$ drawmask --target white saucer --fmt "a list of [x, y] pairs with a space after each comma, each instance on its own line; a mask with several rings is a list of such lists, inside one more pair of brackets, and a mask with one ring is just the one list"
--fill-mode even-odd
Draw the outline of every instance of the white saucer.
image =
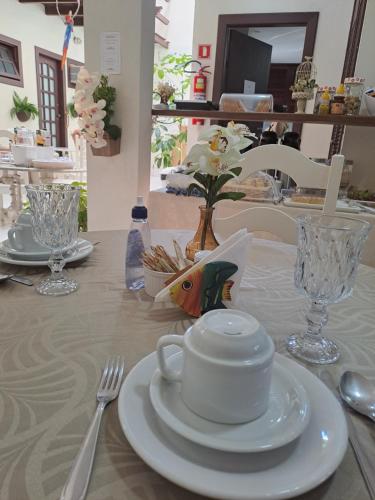
[[[120, 424], [130, 444], [145, 462], [163, 476], [181, 486], [197, 493], [216, 498], [238, 500], [263, 500], [291, 498], [310, 490], [324, 481], [333, 473], [340, 463], [346, 451], [348, 437], [345, 417], [339, 404], [333, 395], [319, 379], [295, 362], [276, 354], [274, 359], [285, 369], [290, 370], [306, 389], [311, 405], [311, 419], [305, 431], [300, 438], [287, 446], [263, 453], [250, 454], [222, 452], [197, 445], [179, 436], [168, 428], [157, 418], [149, 398], [149, 383], [157, 365], [156, 353], [152, 353], [137, 364], [126, 377], [119, 394], [118, 407]], [[166, 352], [175, 353], [177, 348], [172, 347]]]
[[[34, 267], [37, 266], [48, 266], [48, 260], [40, 260], [36, 258], [32, 260], [28, 259], [23, 260], [19, 258], [9, 254], [6, 245], [3, 244], [6, 242], [0, 242], [0, 262], [10, 264]], [[77, 244], [74, 250], [66, 252], [64, 256], [66, 263], [78, 261], [83, 259], [90, 255], [93, 251], [93, 247], [92, 243], [86, 240], [82, 239], [78, 239]]]
[[[181, 397], [181, 386], [179, 382], [172, 383], [165, 380], [158, 369], [154, 373], [150, 385], [150, 398], [155, 411], [163, 422], [174, 431], [189, 440], [206, 447], [229, 452], [239, 452], [244, 453], [264, 451], [273, 449], [286, 445], [299, 437], [307, 427], [310, 417], [310, 406], [306, 392], [304, 388], [289, 371], [282, 367], [278, 362], [274, 362], [269, 404], [267, 412], [256, 420], [240, 425], [229, 425], [213, 422], [199, 416], [190, 410], [184, 403]], [[181, 370], [183, 355], [180, 351], [169, 359], [170, 367], [177, 371]]]
[[[32, 261], [41, 260], [48, 260], [51, 253], [51, 251], [47, 248], [34, 251], [22, 251], [12, 248], [8, 240], [4, 240], [4, 241], [0, 243], [0, 249], [2, 250], [15, 259], [20, 260], [34, 260]], [[64, 253], [72, 249], [75, 245], [67, 247]], [[86, 240], [78, 239], [76, 243], [78, 244]]]

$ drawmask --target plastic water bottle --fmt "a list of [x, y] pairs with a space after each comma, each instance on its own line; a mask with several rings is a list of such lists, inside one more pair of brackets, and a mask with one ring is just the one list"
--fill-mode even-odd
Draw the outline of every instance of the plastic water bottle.
[[132, 291], [137, 291], [144, 287], [144, 281], [143, 262], [142, 255], [144, 251], [150, 249], [151, 239], [150, 230], [147, 218], [147, 208], [144, 206], [143, 197], [138, 195], [136, 204], [132, 210], [132, 223], [128, 235], [125, 268], [125, 275], [126, 287]]

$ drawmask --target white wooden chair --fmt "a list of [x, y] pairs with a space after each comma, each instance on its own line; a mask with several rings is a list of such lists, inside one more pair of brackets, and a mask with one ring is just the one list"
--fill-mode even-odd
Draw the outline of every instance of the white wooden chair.
[[[297, 240], [296, 225], [295, 219], [282, 211], [275, 208], [262, 206], [260, 207], [251, 207], [227, 218], [215, 219], [214, 224], [215, 233], [219, 235], [222, 239], [226, 239], [232, 234], [240, 229], [245, 228], [250, 232], [260, 232], [262, 237], [267, 237], [268, 234], [276, 236], [278, 240], [291, 244], [296, 244]], [[263, 233], [269, 233], [266, 235]]]
[[[344, 161], [344, 155], [334, 155], [330, 166], [322, 165], [311, 160], [296, 149], [281, 145], [266, 145], [255, 148], [246, 153], [240, 165], [243, 168], [238, 180], [242, 181], [253, 173], [274, 168], [292, 177], [299, 187], [326, 189], [323, 213], [327, 215], [334, 215], [335, 211]], [[296, 227], [294, 219], [279, 209], [263, 206], [248, 209], [230, 217], [214, 220], [215, 232], [225, 238], [240, 228], [247, 228], [250, 232], [259, 231], [270, 233], [287, 243], [296, 243]]]

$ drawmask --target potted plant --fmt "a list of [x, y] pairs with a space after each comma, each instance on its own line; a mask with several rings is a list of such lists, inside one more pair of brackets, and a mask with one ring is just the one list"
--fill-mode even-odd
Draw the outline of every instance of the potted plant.
[[[154, 97], [153, 107], [157, 109], [166, 109], [166, 105], [162, 104], [163, 99], [167, 105], [175, 98], [183, 99], [190, 85], [191, 77], [184, 72], [185, 63], [191, 60], [191, 55], [187, 54], [166, 54], [159, 62], [154, 64]], [[183, 123], [183, 118], [175, 118], [171, 121], [154, 117], [153, 122], [152, 148], [154, 166], [158, 168], [165, 168], [181, 164], [184, 157], [187, 140], [187, 127]], [[170, 84], [165, 84], [166, 81], [173, 81], [173, 94]], [[160, 175], [165, 178], [165, 173]], [[161, 100], [160, 104], [157, 100]]]
[[18, 121], [25, 122], [31, 118], [33, 119], [37, 117], [39, 113], [37, 107], [33, 104], [29, 102], [26, 96], [22, 99], [15, 91], [13, 97], [13, 106], [10, 111], [11, 118], [17, 117]]
[[159, 109], [169, 109], [169, 103], [174, 95], [176, 90], [172, 85], [167, 82], [159, 82], [157, 86], [157, 90], [154, 93], [159, 96], [160, 96], [160, 104], [156, 104], [155, 103], [154, 108]]
[[103, 119], [104, 123], [104, 132], [103, 137], [107, 144], [100, 148], [92, 148], [92, 151], [95, 156], [113, 156], [120, 153], [121, 135], [121, 128], [116, 125], [110, 123], [114, 113], [114, 105], [116, 98], [116, 89], [108, 84], [108, 76], [102, 75], [101, 76], [99, 84], [95, 89], [93, 93], [93, 100], [97, 103], [104, 100], [106, 104], [103, 109], [107, 113]]
[[154, 165], [158, 168], [164, 168], [171, 167], [172, 164], [177, 165], [181, 164], [181, 154], [183, 147], [187, 140], [187, 131], [186, 127], [180, 124], [179, 129], [176, 133], [170, 133], [165, 125], [161, 123], [156, 123], [153, 132], [153, 140], [151, 146], [151, 152], [154, 153]]
[[206, 201], [205, 206], [200, 206], [200, 222], [194, 238], [186, 246], [186, 257], [193, 262], [195, 253], [200, 250], [212, 250], [218, 246], [212, 227], [212, 218], [215, 203], [225, 199], [238, 200], [244, 197], [246, 193], [236, 192], [221, 192], [222, 187], [229, 181], [241, 174], [242, 168], [238, 165], [242, 158], [240, 151], [248, 147], [256, 138], [249, 130], [247, 126], [230, 122], [226, 128], [215, 125], [208, 128], [197, 138], [200, 142], [192, 147], [185, 161], [190, 173], [197, 182], [191, 183], [188, 189], [189, 195], [194, 190], [199, 191]]

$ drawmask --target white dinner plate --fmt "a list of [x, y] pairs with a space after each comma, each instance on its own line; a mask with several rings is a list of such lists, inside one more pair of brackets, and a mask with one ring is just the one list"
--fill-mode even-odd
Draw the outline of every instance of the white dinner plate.
[[[292, 373], [275, 361], [273, 366], [273, 370], [268, 410], [259, 418], [247, 423], [236, 425], [216, 423], [199, 416], [189, 409], [184, 403], [181, 396], [181, 382], [171, 383], [162, 377], [159, 368], [155, 371], [150, 384], [150, 398], [154, 409], [162, 421], [176, 433], [200, 445], [223, 451], [244, 453], [264, 451], [274, 449], [287, 444], [299, 437], [306, 428], [310, 417], [310, 405], [305, 389]], [[169, 358], [169, 364], [176, 372], [181, 370], [184, 355], [180, 352]]]
[[[119, 419], [124, 433], [133, 448], [146, 463], [164, 477], [189, 490], [214, 498], [238, 500], [263, 500], [291, 498], [310, 490], [324, 481], [336, 470], [346, 451], [348, 437], [345, 417], [339, 403], [323, 383], [302, 366], [276, 353], [275, 359], [281, 366], [292, 372], [305, 388], [311, 404], [311, 418], [306, 430], [299, 439], [288, 445], [274, 450], [253, 454], [223, 452], [200, 446], [179, 436], [163, 424], [154, 411], [149, 398], [149, 384], [157, 365], [156, 353], [152, 353], [137, 364], [126, 377], [120, 392], [118, 402]], [[166, 351], [172, 354], [176, 352], [176, 348], [171, 347]]]
[[[38, 266], [48, 266], [48, 260], [24, 260], [17, 258], [12, 255], [8, 254], [7, 251], [2, 242], [0, 245], [0, 262], [8, 264], [27, 266], [33, 267]], [[88, 241], [83, 239], [79, 239], [76, 246], [75, 251], [69, 252], [64, 255], [65, 261], [67, 263], [78, 261], [85, 258], [91, 254], [93, 250], [93, 244]]]

